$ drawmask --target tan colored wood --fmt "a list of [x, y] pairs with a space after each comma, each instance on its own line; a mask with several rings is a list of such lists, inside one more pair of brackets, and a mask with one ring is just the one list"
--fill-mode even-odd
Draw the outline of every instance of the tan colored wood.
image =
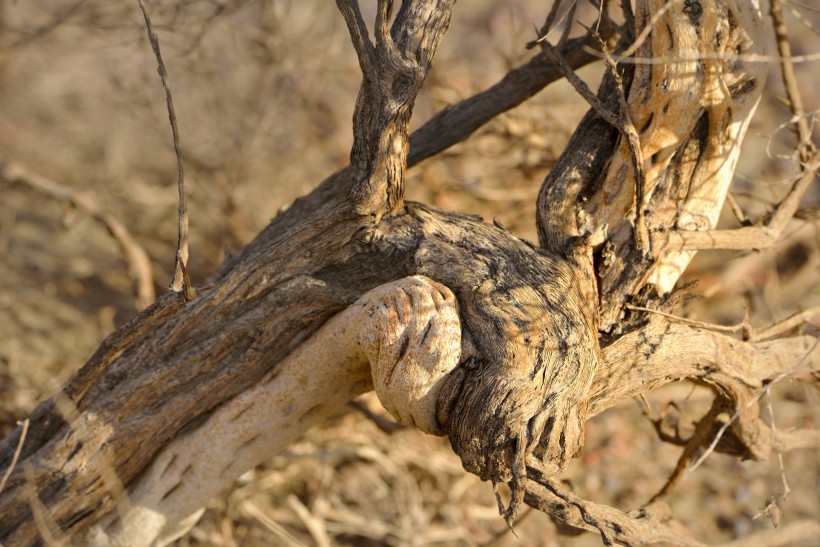
[[[633, 235], [640, 210], [651, 234], [712, 228], [728, 187], [744, 133], [762, 87], [763, 68], [726, 57], [734, 51], [765, 52], [764, 22], [754, 3], [740, 0], [669, 2], [637, 1], [636, 27], [623, 34], [647, 37], [637, 48], [638, 56], [669, 58], [669, 63], [620, 67], [622, 74], [606, 77], [597, 97], [605, 109], [625, 104], [639, 139], [640, 154], [623, 139], [626, 128], [588, 113], [542, 187], [537, 203], [540, 248], [476, 217], [450, 213], [403, 200], [410, 142], [407, 126], [413, 102], [448, 23], [452, 0], [405, 1], [391, 20], [391, 2], [380, 0], [372, 39], [354, 0], [338, 0], [364, 74], [356, 110], [351, 164], [274, 220], [252, 243], [220, 267], [193, 301], [171, 291], [110, 337], [65, 388], [33, 412], [17, 463], [0, 495], [0, 541], [9, 545], [36, 543], [49, 525], [55, 534], [118, 544], [150, 543], [172, 538], [192, 524], [206, 500], [268, 451], [276, 451], [332, 409], [375, 383], [380, 399], [397, 418], [435, 434], [446, 433], [467, 470], [493, 482], [509, 482], [514, 496], [502, 513], [511, 522], [525, 501], [572, 525], [582, 523], [600, 531], [605, 541], [674, 541], [676, 526], [665, 514], [648, 518], [656, 534], [647, 534], [647, 517], [583, 502], [561, 487], [553, 477], [581, 447], [585, 420], [624, 399], [683, 377], [714, 387], [716, 408], [735, 412], [714, 450], [738, 456], [764, 459], [775, 445], [798, 447], [817, 440], [806, 432], [775, 432], [758, 417], [754, 403], [764, 385], [802, 368], [818, 369], [817, 338], [806, 336], [751, 343], [644, 310], [671, 311], [675, 300], [664, 297], [691, 256], [689, 248], [661, 246], [655, 234], [648, 257]], [[514, 99], [500, 106], [467, 101], [456, 113], [480, 112], [485, 120], [533, 92], [523, 67], [495, 90], [515, 88]], [[468, 134], [476, 125], [445, 111], [430, 128], [454, 119], [459, 127], [412, 158], [415, 162]], [[0, 443], [0, 470], [8, 467], [22, 439], [20, 428]], [[633, 162], [642, 155], [643, 186], [638, 190]], [[206, 438], [223, 439], [224, 447], [207, 449]]]

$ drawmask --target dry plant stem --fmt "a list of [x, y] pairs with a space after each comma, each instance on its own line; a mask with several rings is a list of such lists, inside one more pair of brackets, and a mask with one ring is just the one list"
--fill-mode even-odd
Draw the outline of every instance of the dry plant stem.
[[[617, 66], [610, 54], [606, 51], [604, 41], [599, 41], [611, 76], [611, 82], [602, 86], [602, 94], [607, 93], [609, 87], [614, 87], [617, 98], [617, 111], [613, 111], [612, 106], [604, 103], [554, 50], [544, 36], [529, 44], [528, 47], [538, 44], [547, 57], [560, 67], [565, 77], [590, 106], [596, 115], [617, 129], [628, 144], [635, 176], [635, 227], [637, 248], [645, 254], [649, 247], [649, 235], [647, 231], [644, 212], [646, 205], [644, 197], [645, 193], [644, 159], [639, 137], [630, 117], [626, 101], [623, 82]], [[543, 205], [539, 209], [539, 226], [546, 225], [544, 217], [556, 214], [552, 211], [546, 212], [549, 207], [548, 203], [554, 202], [574, 204], [575, 200], [556, 200], [554, 193], [543, 193], [539, 200]], [[577, 234], [577, 220], [574, 212], [563, 212], [560, 216], [564, 218], [563, 234]], [[570, 176], [551, 172], [544, 184], [544, 188], [558, 184], [568, 178], [578, 178], [577, 174]], [[588, 182], [591, 176], [582, 182]]]
[[[467, 464], [488, 478], [504, 473], [511, 460], [505, 418], [536, 413], [531, 438], [539, 439], [538, 429], [556, 417], [543, 446], [532, 448], [559, 460], [571, 456], [581, 432], [576, 401], [589, 377], [572, 363], [591, 342], [588, 328], [572, 323], [582, 316], [575, 291], [578, 284], [565, 263], [497, 228], [468, 217], [444, 213], [415, 204], [375, 226], [331, 202], [294, 229], [269, 242], [264, 254], [246, 258], [246, 262], [186, 305], [180, 294], [169, 292], [139, 318], [114, 334], [63, 391], [78, 409], [79, 417], [67, 425], [52, 400], [42, 404], [31, 417], [31, 428], [20, 458], [32, 462], [44, 503], [63, 529], [79, 530], [115, 507], [97, 468], [86, 464], [97, 457], [107, 460], [127, 489], [160, 450], [185, 431], [194, 429], [218, 407], [256, 384], [305, 341], [332, 315], [350, 305], [360, 295], [377, 286], [417, 272], [445, 283], [456, 293], [464, 320], [477, 346], [471, 365], [455, 375], [440, 419]], [[25, 481], [17, 467], [0, 497], [0, 528], [4, 544], [31, 541], [38, 535], [21, 489]], [[517, 366], [540, 366], [548, 389], [545, 393], [514, 380], [519, 370], [506, 365], [511, 354], [517, 355]], [[564, 369], [552, 354], [555, 334], [574, 327], [578, 343], [568, 347]], [[19, 440], [19, 429], [0, 443], [0, 466], [7, 467]], [[567, 443], [552, 440], [564, 431], [562, 426], [571, 426]], [[510, 318], [506, 309], [517, 301], [524, 305]], [[497, 407], [499, 416], [487, 418], [481, 410]], [[566, 401], [554, 396], [567, 386]], [[543, 408], [540, 397], [555, 401]], [[529, 403], [523, 408], [514, 404], [521, 399]], [[567, 305], [577, 310], [565, 316]], [[482, 404], [470, 404], [474, 396]], [[474, 438], [490, 446], [476, 445]]]
[[560, 481], [552, 477], [550, 472], [538, 468], [539, 461], [531, 461], [530, 469], [538, 469], [537, 472], [530, 471], [534, 480], [564, 501], [578, 509], [584, 522], [599, 531], [604, 545], [609, 546], [614, 545], [613, 539], [606, 525], [587, 510], [589, 503], [577, 497]]
[[548, 513], [554, 518], [568, 525], [600, 534], [605, 545], [621, 544], [628, 545], [652, 545], [661, 544], [687, 546], [699, 546], [703, 544], [691, 538], [682, 526], [671, 519], [668, 508], [661, 504], [656, 504], [627, 514], [614, 508], [581, 499], [576, 496], [562, 483], [543, 471], [535, 462], [528, 469], [531, 479], [525, 499], [528, 505]]
[[780, 322], [758, 332], [752, 332], [752, 340], [755, 341], [765, 340], [776, 337], [788, 331], [804, 324], [812, 318], [820, 315], [820, 305], [794, 314]]
[[662, 245], [666, 249], [684, 249], [689, 250], [712, 249], [763, 249], [773, 247], [789, 220], [793, 218], [803, 196], [814, 181], [820, 162], [820, 155], [814, 153], [815, 147], [811, 140], [811, 133], [792, 65], [788, 59], [792, 56], [780, 0], [770, 0], [770, 9], [780, 60], [781, 73], [789, 104], [797, 131], [797, 150], [804, 174], [777, 207], [765, 226], [751, 226], [733, 230], [714, 230], [704, 233], [659, 233], [655, 239], [658, 245]]
[[626, 143], [630, 153], [631, 164], [635, 181], [635, 195], [633, 207], [634, 215], [634, 243], [637, 250], [645, 258], [649, 258], [650, 248], [649, 235], [646, 220], [646, 211], [648, 204], [649, 190], [646, 186], [645, 165], [646, 160], [641, 144], [638, 132], [632, 120], [626, 98], [624, 83], [616, 63], [602, 42], [602, 51], [609, 71], [612, 75], [618, 99], [619, 124], [617, 127]]
[[[587, 515], [603, 526], [617, 544], [636, 546], [647, 545], [703, 546], [704, 544], [692, 538], [681, 524], [672, 519], [669, 507], [662, 502], [651, 504], [644, 508], [626, 513], [607, 506], [580, 500]], [[586, 521], [577, 506], [567, 502], [567, 498], [578, 500], [561, 483], [552, 479], [549, 487], [541, 483], [535, 471], [531, 471], [533, 477], [526, 496], [527, 503], [533, 507], [548, 513], [561, 522], [573, 527], [599, 533], [600, 529]], [[777, 529], [763, 532], [734, 541], [718, 544], [722, 547], [745, 547], [751, 545], [758, 547], [781, 547], [810, 544], [820, 533], [820, 524], [813, 520], [802, 520]]]
[[141, 311], [156, 300], [151, 262], [145, 250], [139, 245], [126, 227], [117, 218], [102, 207], [92, 194], [74, 190], [31, 171], [19, 164], [12, 162], [0, 162], [0, 181], [25, 185], [56, 199], [65, 201], [83, 211], [105, 227], [118, 244], [128, 267], [128, 272], [132, 280], [136, 309]]
[[[129, 486], [130, 512], [119, 522], [114, 514], [95, 528], [93, 542], [114, 542], [128, 537], [131, 545], [160, 538], [172, 539], [195, 521], [201, 507], [237, 476], [285, 446], [316, 421], [344, 405], [353, 396], [371, 388], [371, 376], [382, 401], [402, 423], [440, 434], [437, 401], [442, 378], [461, 360], [462, 335], [455, 299], [448, 289], [426, 278], [415, 277], [382, 286], [368, 293], [329, 322], [277, 366], [275, 372], [223, 406], [196, 429], [169, 442], [139, 479]], [[813, 338], [807, 337], [760, 344], [744, 343], [718, 333], [703, 333], [690, 326], [670, 325], [661, 318], [604, 349], [604, 366], [615, 378], [599, 377], [593, 387], [593, 414], [630, 395], [612, 390], [609, 381], [641, 393], [648, 384], [655, 386], [682, 378], [691, 378], [715, 384], [721, 389], [732, 384], [758, 386], [794, 364], [790, 361]], [[613, 534], [613, 521], [624, 530], [652, 522], [572, 498]], [[784, 451], [807, 444], [791, 444], [776, 436], [756, 435], [745, 442], [780, 442]], [[679, 355], [681, 340], [694, 341], [700, 350]], [[528, 501], [538, 499], [540, 490], [528, 482]], [[542, 482], [547, 479], [530, 469], [527, 477]], [[820, 357], [813, 356], [810, 367], [820, 368]], [[628, 532], [618, 532], [613, 538], [623, 540]], [[288, 407], [287, 414], [276, 411]], [[639, 543], [637, 535], [629, 543]], [[221, 439], [214, 447], [213, 438]]]
[[[729, 434], [714, 442], [716, 451], [758, 460], [767, 458], [776, 447], [783, 451], [816, 445], [820, 437], [812, 430], [791, 432], [775, 431], [757, 414], [755, 402], [768, 384], [796, 372], [795, 367], [805, 367], [815, 372], [820, 367], [820, 352], [812, 351], [817, 342], [815, 337], [806, 336], [768, 342], [743, 342], [721, 334], [667, 321], [658, 316], [636, 333], [624, 336], [603, 351], [609, 377], [597, 378], [593, 386], [590, 413], [595, 415], [610, 406], [598, 397], [629, 397], [677, 379], [687, 378], [710, 386], [717, 392], [722, 410], [739, 409], [726, 429]], [[715, 437], [705, 433], [710, 427], [703, 421], [702, 437], [710, 441]], [[665, 348], [678, 348], [668, 355]], [[627, 385], [631, 386], [624, 391], [620, 388]], [[624, 369], [619, 363], [629, 366]]]
[[[753, 406], [758, 406], [759, 399], [764, 395], [768, 395], [772, 387], [782, 380], [793, 375], [795, 371], [803, 365], [808, 360], [818, 347], [818, 340], [815, 340], [814, 344], [806, 351], [805, 355], [790, 368], [769, 381], [759, 390], [750, 397], [749, 396], [742, 406], [739, 401], [735, 406], [735, 412], [729, 417], [728, 421], [721, 425], [716, 432], [712, 441], [700, 455], [690, 468], [688, 472], [692, 472], [698, 468], [715, 449], [721, 441], [724, 434], [742, 415], [749, 414]], [[774, 448], [778, 450], [778, 454], [782, 454], [783, 444], [777, 437], [777, 431], [774, 425], [769, 426], [765, 425], [771, 429], [770, 435], [774, 440]]]
[[189, 228], [183, 163], [179, 132], [170, 87], [167, 80], [167, 72], [161, 55], [158, 35], [154, 30], [149, 14], [143, 0], [137, 0], [143, 15], [149, 40], [157, 62], [157, 70], [165, 93], [166, 103], [172, 134], [175, 153], [177, 161], [178, 175], [178, 241], [175, 262], [175, 271], [171, 287], [175, 292], [183, 292], [189, 301], [193, 298], [194, 289], [188, 278], [187, 269], [187, 263], [189, 255]]
[[[185, 307], [185, 312], [154, 326], [150, 335], [122, 352], [122, 346], [112, 341], [106, 358], [86, 366], [67, 391], [83, 415], [92, 420], [90, 430], [79, 419], [71, 427], [82, 429], [83, 446], [72, 440], [72, 432], [54, 424], [46, 404], [31, 418], [37, 427], [31, 443], [26, 443], [22, 456], [37, 463], [42, 480], [51, 474], [52, 464], [71, 473], [58, 480], [69, 478], [75, 484], [86, 483], [96, 471], [87, 467], [70, 471], [73, 465], [102, 450], [111, 455], [119, 476], [128, 488], [156, 450], [170, 443], [194, 415], [206, 420], [212, 409], [253, 385], [272, 369], [264, 363], [275, 363], [286, 357], [288, 344], [294, 350], [318, 317], [329, 308], [340, 308], [353, 289], [352, 278], [344, 274], [345, 269], [361, 272], [378, 256], [370, 253], [358, 261], [343, 248], [325, 254], [314, 267], [318, 273], [307, 275], [311, 260], [303, 251], [318, 232], [304, 229], [283, 239], [300, 251], [291, 261], [271, 255], [264, 264], [278, 264], [287, 277], [278, 276], [272, 268], [249, 270], [257, 274], [253, 283], [236, 285], [238, 271], [223, 284], [204, 293]], [[592, 413], [597, 413], [623, 399], [675, 379], [691, 376], [729, 388], [742, 385], [759, 386], [766, 377], [773, 377], [813, 339], [806, 337], [751, 344], [684, 325], [668, 324], [659, 317], [640, 330], [622, 337], [604, 350], [603, 372], [593, 384]], [[343, 241], [351, 238], [365, 249], [374, 245], [387, 251], [385, 236], [398, 233], [441, 234], [417, 258], [431, 272], [438, 268], [429, 258], [440, 257], [443, 272], [449, 272], [454, 287], [466, 276], [466, 288], [474, 282], [469, 276], [484, 277], [482, 262], [502, 255], [492, 247], [454, 272], [451, 267], [465, 259], [450, 242], [475, 240], [482, 245], [482, 237], [504, 234], [496, 228], [459, 217], [447, 217], [419, 208], [416, 214], [428, 218], [425, 229], [412, 228], [409, 217], [393, 219], [394, 225], [364, 233], [353, 226], [334, 236], [327, 225], [318, 227], [328, 241]], [[80, 515], [101, 513], [111, 504], [93, 505], [103, 493], [96, 489], [79, 491], [61, 504], [54, 498], [46, 498], [50, 512], [65, 526], [65, 517], [80, 509]], [[5, 491], [1, 497], [3, 529], [16, 532], [14, 538], [2, 538], [7, 543], [38, 531], [15, 520], [5, 521], [28, 509], [28, 502], [14, 510], [15, 491]], [[19, 435], [4, 440], [1, 454], [15, 450]], [[291, 302], [290, 312], [272, 316], [265, 310]], [[398, 275], [385, 264], [376, 269], [385, 280]], [[155, 370], [157, 359], [150, 351], [160, 351], [166, 370]], [[471, 236], [465, 240], [452, 230], [461, 224]], [[20, 487], [20, 476], [14, 472], [8, 484], [12, 489]], [[230, 363], [230, 376], [220, 375], [219, 362]], [[469, 290], [461, 289], [459, 299], [470, 305]], [[358, 276], [359, 283], [378, 285], [379, 280]], [[191, 332], [213, 326], [219, 332]], [[766, 435], [757, 435], [755, 442], [766, 441]], [[243, 333], [260, 332], [248, 340]], [[515, 255], [507, 255], [502, 261], [510, 263]], [[233, 308], [240, 314], [230, 320]], [[117, 403], [106, 409], [106, 400]], [[293, 318], [282, 323], [283, 314]], [[247, 306], [260, 306], [258, 313]], [[437, 251], [431, 245], [445, 245]], [[341, 389], [337, 383], [327, 389]], [[43, 447], [37, 458], [30, 457]], [[811, 366], [817, 368], [816, 355]]]
[[[410, 135], [410, 151], [407, 161], [408, 168], [443, 151], [467, 138], [480, 127], [498, 115], [517, 106], [563, 76], [562, 71], [539, 53], [525, 64], [512, 70], [501, 80], [486, 90], [442, 110]], [[298, 199], [286, 210], [280, 213], [250, 244], [221, 265], [208, 281], [213, 282], [223, 276], [238, 264], [244, 256], [256, 254], [276, 234], [292, 228], [303, 217], [327, 202], [340, 199], [352, 184], [353, 172], [349, 166], [324, 179], [308, 196]], [[598, 41], [592, 41], [589, 36], [570, 40], [556, 49], [572, 68], [581, 68], [597, 58], [585, 51], [584, 45], [596, 45]]]
[[768, 249], [775, 245], [783, 231], [798, 209], [801, 201], [807, 190], [811, 187], [817, 176], [817, 171], [820, 166], [820, 155], [816, 154], [806, 166], [805, 171], [786, 196], [778, 205], [765, 225], [751, 226], [728, 230], [686, 231], [658, 232], [652, 234], [653, 246], [663, 252], [688, 251], [715, 249], [741, 250]]
[[[808, 336], [758, 343], [744, 342], [658, 317], [633, 317], [599, 354], [593, 303], [585, 293], [589, 280], [578, 256], [601, 278], [602, 312], [617, 319], [623, 304], [643, 288], [654, 267], [635, 254], [630, 222], [623, 217], [634, 198], [628, 145], [603, 142], [616, 156], [581, 147], [562, 156], [564, 173], [587, 169], [564, 195], [578, 201], [555, 203], [576, 222], [565, 232], [538, 227], [545, 240], [567, 242], [545, 251], [477, 219], [402, 201], [408, 106], [396, 98], [417, 88], [429, 64], [443, 18], [422, 25], [435, 2], [404, 2], [388, 31], [389, 5], [381, 1], [372, 44], [353, 2], [340, 1], [362, 65], [364, 80], [356, 113], [351, 169], [338, 174], [291, 208], [211, 278], [212, 286], [189, 302], [173, 291], [109, 340], [59, 396], [37, 407], [20, 458], [30, 473], [14, 469], [0, 498], [0, 541], [11, 544], [34, 542], [40, 535], [25, 488], [30, 483], [56, 523], [70, 535], [83, 531], [117, 506], [99, 466], [109, 464], [131, 496], [145, 485], [149, 507], [168, 495], [192, 500], [174, 519], [196, 514], [205, 497], [235, 476], [234, 453], [220, 453], [220, 461], [202, 462], [203, 481], [187, 481], [184, 466], [163, 492], [162, 479], [141, 481], [170, 445], [197, 437], [210, 439], [212, 426], [239, 448], [265, 442], [265, 435], [235, 438], [227, 424], [241, 419], [252, 429], [258, 417], [243, 409], [271, 404], [270, 397], [245, 395], [311, 374], [311, 366], [284, 368], [289, 358], [323, 341], [318, 330], [372, 289], [418, 273], [450, 288], [458, 302], [460, 329], [435, 329], [418, 309], [440, 318], [437, 306], [412, 304], [409, 312], [396, 292], [374, 314], [394, 315], [414, 336], [388, 330], [392, 343], [382, 344], [379, 328], [364, 331], [379, 340], [375, 362], [397, 363], [414, 355], [406, 367], [372, 378], [384, 404], [403, 420], [434, 432], [447, 432], [466, 469], [494, 482], [510, 481], [514, 497], [504, 516], [513, 520], [528, 486], [526, 459], [533, 455], [557, 470], [579, 449], [588, 408], [593, 415], [624, 399], [681, 377], [709, 384], [736, 408], [744, 409], [715, 449], [743, 457], [765, 457], [781, 438], [746, 407], [763, 384], [789, 369], [816, 340]], [[629, 90], [629, 108], [648, 158], [647, 176], [654, 216], [646, 217], [650, 227], [673, 224], [721, 192], [695, 183], [723, 184], [762, 82], [741, 64], [704, 63], [644, 69]], [[739, 28], [758, 38], [748, 3], [729, 3], [729, 7], [709, 5], [699, 18], [670, 9], [668, 30], [651, 33], [656, 53], [709, 55], [712, 51], [759, 44], [744, 40]], [[399, 384], [420, 366], [457, 353], [459, 366], [447, 376], [437, 397]], [[599, 260], [594, 261], [584, 235], [608, 223], [612, 228]], [[307, 414], [335, 391], [356, 391], [339, 380], [301, 402]], [[0, 466], [9, 465], [20, 438], [19, 429], [0, 443]], [[333, 360], [349, 353], [325, 343], [318, 359]], [[607, 526], [588, 503], [572, 498], [592, 522]], [[77, 415], [67, 420], [57, 407], [61, 396], [69, 400]], [[449, 299], [444, 289], [423, 293], [433, 301]], [[636, 19], [645, 23], [649, 6], [640, 2]], [[697, 101], [683, 101], [683, 90], [693, 91]], [[583, 131], [605, 122], [592, 116]], [[819, 367], [815, 353], [808, 358], [810, 369]], [[411, 401], [395, 402], [402, 394], [412, 394]], [[152, 529], [173, 527], [168, 519]], [[255, 456], [236, 461], [251, 466]], [[436, 400], [434, 418], [429, 413], [432, 398]]]
[[25, 418], [21, 424], [21, 434], [11, 462], [7, 469], [5, 471], [0, 482], [0, 494], [2, 492], [10, 475], [17, 463], [21, 450], [26, 438], [30, 421]]
[[[724, 399], [716, 398], [708, 412], [696, 424], [694, 433], [684, 441], [678, 438], [674, 440], [684, 444], [684, 449], [677, 462], [675, 467], [663, 487], [651, 498], [649, 504], [657, 501], [669, 495], [681, 481], [689, 467], [690, 463], [695, 459], [697, 452], [710, 443], [715, 437], [719, 428], [718, 418], [721, 413], [725, 412], [727, 405]], [[669, 440], [663, 438], [660, 423], [656, 421], [655, 425], [656, 429], [663, 440]]]
[[809, 545], [817, 539], [820, 535], [820, 524], [815, 520], [803, 520], [788, 524], [779, 528], [758, 533], [751, 537], [719, 544], [720, 547], [746, 547], [752, 545], [756, 547], [790, 547], [800, 545]]
[[708, 330], [731, 333], [742, 333], [744, 339], [755, 342], [770, 339], [803, 325], [812, 318], [820, 314], [820, 306], [798, 312], [779, 322], [762, 330], [756, 330], [750, 325], [747, 318], [735, 325], [722, 325], [703, 322], [652, 309], [639, 306], [628, 305], [627, 308], [634, 311], [642, 311], [659, 315], [680, 323], [684, 323]]
[[[513, 69], [500, 81], [486, 90], [460, 102], [449, 106], [435, 115], [410, 136], [410, 152], [408, 158], [408, 168], [436, 154], [465, 139], [476, 130], [496, 116], [519, 105], [562, 76], [562, 71], [539, 53], [526, 63]], [[589, 35], [569, 40], [565, 43], [556, 47], [556, 51], [571, 67], [576, 69], [586, 65], [596, 58], [584, 50], [584, 46], [595, 46], [596, 44]]]

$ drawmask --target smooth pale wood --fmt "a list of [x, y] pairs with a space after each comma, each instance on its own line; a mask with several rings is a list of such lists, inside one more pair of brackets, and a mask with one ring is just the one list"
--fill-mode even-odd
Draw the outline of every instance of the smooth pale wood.
[[289, 445], [314, 424], [343, 408], [354, 397], [374, 388], [386, 407], [404, 424], [434, 434], [443, 433], [437, 421], [436, 403], [446, 375], [458, 365], [461, 352], [461, 332], [456, 301], [449, 289], [424, 277], [416, 276], [381, 285], [326, 322], [309, 340], [299, 346], [266, 377], [216, 410], [201, 426], [176, 438], [161, 450], [138, 480], [129, 487], [127, 503], [91, 529], [79, 543], [98, 545], [164, 545], [182, 535], [194, 524], [207, 502], [244, 473]]

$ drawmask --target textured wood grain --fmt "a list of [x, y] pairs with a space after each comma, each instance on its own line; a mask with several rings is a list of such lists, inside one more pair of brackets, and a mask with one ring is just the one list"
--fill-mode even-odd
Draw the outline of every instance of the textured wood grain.
[[[658, 249], [648, 258], [635, 244], [633, 230], [640, 208], [651, 231], [711, 228], [732, 174], [742, 137], [763, 83], [758, 69], [720, 56], [731, 51], [762, 51], [761, 18], [743, 1], [688, 2], [668, 8], [637, 53], [644, 57], [670, 57], [669, 64], [637, 66], [632, 80], [624, 79], [629, 116], [639, 131], [646, 185], [636, 192], [632, 148], [622, 141], [623, 128], [613, 127], [593, 113], [586, 116], [542, 189], [538, 202], [540, 248], [479, 219], [403, 201], [410, 138], [406, 132], [412, 104], [447, 24], [452, 1], [403, 2], [391, 25], [390, 2], [380, 1], [372, 40], [354, 1], [339, 1], [364, 73], [356, 110], [351, 167], [336, 174], [274, 221], [249, 246], [222, 265], [192, 302], [169, 293], [109, 339], [63, 390], [35, 410], [18, 465], [0, 496], [0, 541], [9, 545], [38, 543], [40, 537], [28, 493], [34, 491], [58, 528], [74, 535], [115, 511], [128, 512], [121, 491], [137, 499], [139, 491], [173, 495], [154, 479], [157, 462], [170, 462], [168, 448], [182, 439], [203, 436], [232, 409], [260, 403], [253, 394], [307, 377], [314, 390], [300, 402], [307, 416], [328, 391], [351, 395], [364, 387], [359, 368], [345, 372], [345, 358], [327, 363], [338, 376], [323, 382], [309, 365], [288, 368], [284, 363], [326, 342], [320, 329], [367, 292], [413, 275], [425, 275], [441, 298], [422, 293], [394, 299], [383, 311], [393, 315], [415, 335], [396, 329], [385, 354], [387, 365], [413, 354], [415, 361], [397, 369], [411, 378], [431, 370], [436, 380], [417, 390], [387, 376], [376, 378], [387, 407], [399, 418], [449, 436], [466, 469], [496, 483], [510, 481], [514, 497], [504, 516], [511, 520], [520, 507], [528, 485], [527, 459], [537, 458], [555, 473], [581, 448], [585, 418], [631, 396], [677, 378], [692, 378], [710, 385], [728, 407], [747, 407], [763, 384], [779, 376], [814, 344], [810, 337], [752, 344], [625, 308], [628, 302], [667, 309], [672, 303], [663, 298], [689, 256], [676, 249]], [[746, 457], [764, 458], [778, 439], [754, 413], [744, 410], [717, 449]], [[22, 433], [19, 429], [0, 443], [0, 470], [8, 466]], [[662, 1], [638, 1], [636, 37]], [[433, 308], [448, 303], [449, 327], [433, 330]], [[612, 77], [606, 79], [598, 96], [607, 105], [620, 98]], [[197, 484], [182, 481], [179, 492], [217, 487], [214, 479]], [[183, 512], [167, 507], [159, 518], [196, 514], [191, 505]], [[343, 336], [330, 345], [343, 357], [351, 338]], [[526, 82], [514, 100], [522, 100], [534, 88]], [[472, 126], [467, 122], [455, 134], [466, 135]], [[417, 157], [456, 137], [449, 136]], [[816, 353], [806, 362], [817, 368]]]

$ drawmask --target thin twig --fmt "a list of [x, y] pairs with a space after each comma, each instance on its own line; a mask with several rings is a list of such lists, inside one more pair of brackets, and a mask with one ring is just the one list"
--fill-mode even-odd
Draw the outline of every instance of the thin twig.
[[658, 10], [654, 13], [652, 17], [642, 30], [636, 39], [619, 57], [627, 58], [634, 54], [643, 44], [649, 36], [654, 28], [667, 11], [673, 7], [677, 3], [679, 3], [683, 0], [669, 0]]
[[[787, 63], [791, 65], [820, 61], [820, 53], [786, 56], [759, 54], [741, 54], [733, 53], [706, 52], [695, 55], [652, 57], [628, 57], [622, 54], [612, 55], [618, 63], [642, 65], [665, 65], [679, 63], [687, 63], [708, 60], [741, 61], [748, 63]], [[601, 59], [603, 55], [600, 51], [588, 46], [583, 46], [584, 51]]]
[[775, 244], [788, 223], [794, 216], [799, 207], [801, 199], [813, 183], [820, 165], [820, 154], [816, 153], [805, 165], [804, 172], [783, 200], [778, 204], [767, 223], [761, 226], [748, 226], [735, 229], [721, 230], [676, 230], [658, 231], [651, 234], [653, 248], [663, 250], [664, 252], [724, 249], [749, 250], [770, 248]]
[[29, 424], [29, 419], [25, 418], [21, 424], [21, 435], [14, 453], [9, 467], [4, 474], [0, 483], [0, 492], [1, 494], [18, 460], [28, 432]]
[[377, 65], [375, 48], [369, 37], [367, 27], [363, 19], [357, 0], [337, 0], [336, 4], [347, 25], [353, 46], [356, 51], [362, 73], [365, 81], [375, 83], [377, 77], [376, 72]]
[[726, 199], [737, 221], [742, 225], [748, 222], [748, 218], [735, 198], [730, 192], [727, 192]]
[[[675, 444], [683, 445], [684, 449], [678, 459], [676, 466], [661, 489], [649, 499], [649, 504], [655, 502], [671, 494], [686, 474], [687, 467], [703, 444], [715, 434], [716, 420], [719, 414], [723, 412], [724, 406], [719, 398], [714, 401], [710, 410], [695, 424], [695, 430], [690, 437], [683, 442], [679, 443], [682, 439], [676, 426], [676, 433]], [[663, 435], [659, 422], [655, 427], [662, 441], [669, 441]]]
[[[814, 118], [820, 114], [820, 110], [814, 110], [804, 113], [799, 116], [794, 115], [788, 120], [780, 124], [766, 134], [767, 139], [766, 146], [766, 153], [768, 157], [775, 157], [781, 159], [792, 160], [799, 159], [799, 150], [794, 154], [789, 155], [783, 154], [776, 154], [772, 152], [771, 148], [774, 141], [774, 137], [780, 132], [788, 128], [793, 129], [802, 117], [807, 125], [811, 119], [813, 124]], [[811, 134], [811, 128], [808, 133]]]
[[598, 530], [601, 536], [602, 543], [607, 546], [615, 544], [612, 536], [606, 528], [605, 524], [593, 515], [588, 509], [587, 502], [577, 496], [563, 485], [559, 480], [552, 477], [549, 472], [541, 468], [540, 463], [537, 459], [531, 458], [527, 464], [530, 468], [538, 471], [534, 480], [539, 484], [547, 489], [553, 494], [562, 500], [578, 509], [584, 522]]
[[564, 0], [554, 0], [551, 7], [544, 24], [538, 32], [538, 37], [534, 40], [527, 43], [525, 48], [531, 49], [547, 40], [557, 26], [559, 24], [567, 17], [569, 10], [564, 13], [556, 22], [557, 13]]
[[559, 67], [564, 76], [580, 95], [601, 118], [614, 127], [620, 129], [621, 125], [621, 121], [618, 116], [609, 110], [589, 87], [575, 72], [552, 45], [546, 39], [537, 43], [549, 60]]
[[268, 530], [284, 540], [286, 544], [298, 547], [307, 547], [307, 545], [291, 534], [282, 526], [278, 524], [275, 520], [271, 518], [261, 509], [249, 500], [244, 500], [240, 506], [241, 510], [258, 521]]
[[751, 341], [760, 341], [772, 338], [782, 333], [805, 323], [811, 318], [820, 315], [820, 306], [816, 306], [796, 313], [783, 320], [757, 333], [752, 332]]
[[773, 437], [775, 441], [775, 448], [777, 455], [783, 488], [783, 492], [781, 496], [782, 501], [786, 499], [791, 491], [786, 475], [783, 457], [783, 452], [780, 445], [781, 444], [777, 432], [773, 407], [771, 400], [771, 394], [767, 392], [766, 395], [766, 402], [771, 421], [771, 429], [774, 434]]
[[751, 327], [745, 319], [740, 323], [728, 326], [715, 324], [687, 318], [658, 310], [635, 305], [627, 304], [626, 308], [635, 311], [641, 311], [651, 313], [662, 316], [681, 323], [699, 327], [711, 331], [736, 333], [741, 331], [746, 332], [750, 331]]
[[758, 332], [749, 324], [747, 316], [743, 321], [734, 325], [720, 325], [687, 318], [654, 309], [628, 304], [627, 308], [634, 311], [641, 311], [656, 314], [678, 322], [695, 326], [713, 331], [734, 333], [743, 332], [744, 339], [754, 342], [763, 341], [777, 336], [782, 333], [805, 323], [810, 319], [820, 314], [820, 305], [795, 313], [782, 321], [776, 323]]
[[187, 274], [187, 264], [189, 253], [188, 218], [183, 163], [179, 132], [170, 88], [167, 79], [167, 72], [161, 54], [158, 36], [154, 30], [149, 14], [143, 0], [137, 0], [143, 14], [150, 43], [157, 61], [159, 75], [165, 92], [167, 109], [172, 132], [174, 147], [177, 160], [178, 174], [178, 192], [179, 196], [178, 213], [178, 240], [175, 263], [175, 271], [171, 289], [177, 292], [182, 292], [189, 301], [193, 299], [195, 293]]

